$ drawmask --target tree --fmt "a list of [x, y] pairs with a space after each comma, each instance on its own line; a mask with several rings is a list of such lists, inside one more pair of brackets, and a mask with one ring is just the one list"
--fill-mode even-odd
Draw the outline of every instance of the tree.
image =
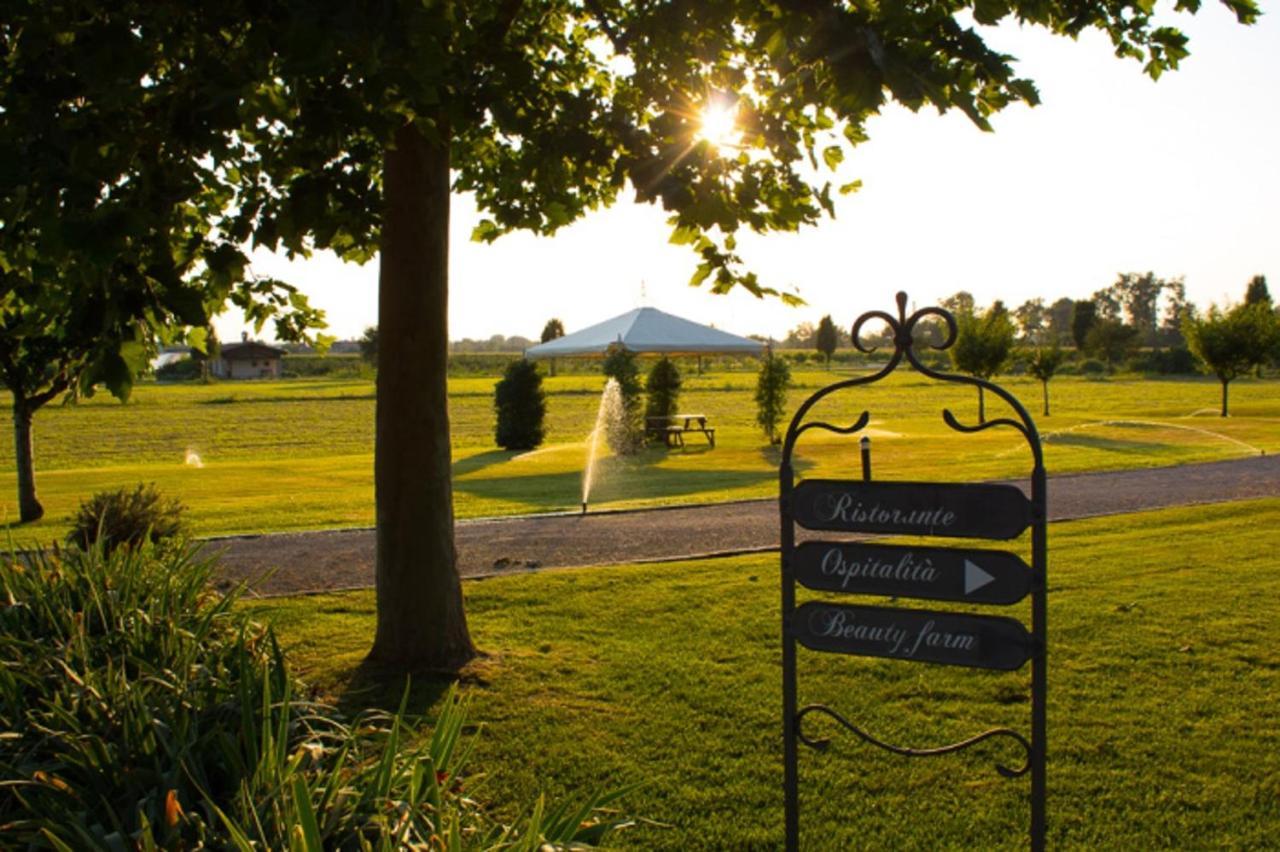
[[1078, 351], [1084, 352], [1088, 334], [1098, 320], [1096, 304], [1091, 300], [1074, 301], [1071, 323], [1071, 337]]
[[640, 400], [642, 389], [635, 353], [618, 344], [610, 346], [602, 365], [603, 374], [617, 382], [621, 398], [622, 411], [617, 422], [611, 422], [607, 438], [611, 451], [619, 455], [634, 453], [641, 445], [643, 434], [640, 422]]
[[1121, 321], [1123, 314], [1123, 307], [1120, 297], [1114, 289], [1110, 287], [1096, 291], [1089, 300], [1094, 304], [1096, 315], [1099, 320], [1108, 320]]
[[1138, 331], [1117, 319], [1100, 319], [1092, 327], [1086, 336], [1084, 349], [1088, 354], [1105, 360], [1112, 370], [1132, 352], [1138, 343]]
[[[541, 333], [540, 342], [545, 343], [564, 336], [565, 332], [562, 322], [557, 318], [551, 318], [545, 325]], [[550, 361], [550, 376], [556, 376], [556, 361], [553, 357]]]
[[[980, 316], [970, 312], [957, 315], [957, 338], [950, 351], [952, 361], [956, 369], [982, 379], [988, 379], [1000, 371], [1012, 356], [1016, 331], [1007, 311], [997, 303]], [[979, 385], [979, 422], [985, 422], [985, 404], [983, 388]]]
[[1061, 344], [1072, 339], [1071, 334], [1071, 323], [1075, 304], [1071, 299], [1064, 297], [1055, 301], [1047, 310], [1049, 335], [1051, 340]]
[[377, 326], [369, 326], [365, 328], [362, 336], [358, 342], [362, 359], [371, 364], [376, 364], [378, 355], [379, 330]]
[[[186, 341], [203, 351], [211, 315], [230, 299], [258, 326], [278, 314], [277, 337], [290, 340], [320, 317], [292, 287], [248, 274], [241, 236], [211, 226], [231, 209], [232, 193], [210, 165], [214, 152], [244, 151], [248, 141], [220, 134], [217, 119], [238, 112], [214, 69], [222, 60], [223, 31], [176, 24], [187, 12], [181, 4], [160, 2], [106, 10], [92, 3], [45, 4], [33, 1], [7, 3], [0, 25], [0, 350], [0, 377], [12, 395], [20, 521], [33, 521], [44, 515], [35, 487], [32, 435], [34, 413], [55, 398], [77, 399], [102, 385], [123, 402], [129, 398], [134, 378], [160, 344]], [[150, 38], [180, 27], [181, 38]]]
[[645, 418], [668, 418], [677, 413], [677, 405], [682, 384], [681, 376], [675, 364], [668, 358], [664, 356], [657, 361], [649, 372], [645, 387], [646, 395]]
[[1270, 295], [1265, 275], [1256, 275], [1250, 281], [1247, 287], [1244, 303], [1248, 305], [1263, 304], [1269, 307], [1272, 305], [1272, 299]]
[[1056, 342], [1049, 348], [1038, 347], [1027, 357], [1027, 366], [1028, 372], [1042, 383], [1043, 403], [1043, 412], [1046, 417], [1050, 416], [1049, 389], [1049, 382], [1054, 376], [1064, 360], [1065, 354]]
[[778, 429], [786, 412], [786, 399], [791, 380], [789, 368], [784, 359], [775, 356], [771, 349], [766, 351], [758, 376], [755, 398], [757, 409], [757, 420], [771, 444], [777, 444], [782, 439]]
[[1154, 345], [1157, 341], [1158, 302], [1160, 297], [1175, 281], [1180, 284], [1182, 279], [1168, 281], [1156, 277], [1153, 272], [1142, 273], [1121, 273], [1110, 289], [1111, 296], [1122, 308], [1128, 325], [1134, 329], [1139, 343], [1145, 345]]
[[795, 327], [789, 331], [783, 342], [783, 346], [790, 348], [807, 348], [813, 345], [816, 331], [812, 323], [806, 321], [800, 323]]
[[1017, 321], [1023, 340], [1030, 343], [1040, 343], [1045, 330], [1047, 312], [1042, 298], [1037, 297], [1026, 301], [1013, 312]]
[[1195, 306], [1186, 300], [1185, 283], [1180, 277], [1167, 283], [1167, 296], [1160, 329], [1159, 340], [1162, 345], [1175, 346], [1182, 343], [1182, 327], [1185, 318], [1195, 313]]
[[1188, 317], [1182, 330], [1191, 350], [1218, 378], [1222, 386], [1221, 417], [1228, 417], [1228, 384], [1265, 360], [1280, 342], [1280, 322], [1267, 305], [1259, 303], [1250, 305], [1246, 303], [1225, 311], [1213, 305], [1205, 318]]
[[545, 395], [542, 388], [542, 380], [535, 363], [522, 358], [510, 362], [506, 367], [503, 378], [496, 384], [494, 402], [496, 418], [495, 439], [498, 446], [508, 450], [531, 450], [540, 445], [544, 437], [543, 425], [546, 411]]
[[830, 315], [824, 315], [820, 321], [814, 336], [815, 348], [824, 356], [827, 368], [829, 369], [831, 358], [837, 347], [839, 338], [837, 329]]
[[557, 318], [551, 318], [544, 326], [540, 338], [540, 343], [546, 343], [564, 336], [565, 332], [562, 322]]
[[[144, 172], [125, 192], [164, 186], [158, 198], [131, 205], [140, 217], [170, 215], [190, 187], [208, 194], [209, 208], [179, 218], [205, 227], [200, 239], [227, 247], [222, 255], [204, 252], [225, 279], [200, 304], [218, 304], [246, 271], [237, 247], [248, 243], [296, 255], [326, 249], [355, 262], [379, 256], [379, 345], [375, 451], [377, 620], [371, 662], [454, 670], [473, 656], [455, 564], [447, 394], [448, 237], [451, 191], [470, 192], [483, 215], [473, 235], [484, 242], [519, 229], [547, 235], [632, 188], [638, 201], [664, 205], [677, 243], [690, 246], [699, 259], [692, 281], [722, 293], [739, 285], [758, 296], [774, 293], [745, 268], [735, 250], [738, 231], [793, 231], [833, 212], [832, 187], [809, 163], [836, 169], [849, 147], [865, 139], [867, 121], [890, 102], [962, 112], [984, 131], [992, 114], [1014, 103], [1038, 103], [1035, 85], [1015, 73], [1012, 58], [984, 44], [981, 28], [1008, 19], [1074, 38], [1092, 27], [1107, 33], [1119, 54], [1141, 59], [1152, 77], [1177, 67], [1187, 50], [1181, 32], [1153, 21], [1145, 2], [1012, 2], [961, 7], [856, 5], [819, 0], [792, 15], [760, 0], [699, 4], [590, 0], [334, 3], [300, 0], [125, 4], [12, 0], [0, 28], [6, 63], [0, 65], [0, 163], [118, 161]], [[746, 156], [723, 156], [715, 144], [698, 138], [698, 113], [712, 97], [735, 104]], [[4, 196], [44, 204], [81, 185], [70, 175], [41, 184], [5, 179]], [[105, 111], [133, 101], [147, 105], [114, 126]], [[1257, 19], [1253, 0], [1226, 0], [1240, 22]], [[70, 240], [46, 241], [37, 257], [65, 257]], [[118, 184], [107, 181], [76, 196], [89, 199]], [[64, 67], [75, 70], [74, 86], [56, 80]], [[202, 325], [204, 311], [191, 310], [182, 321]], [[66, 118], [58, 133], [40, 130]], [[120, 147], [103, 143], [104, 127]]]
[[972, 294], [967, 291], [960, 291], [947, 298], [943, 299], [940, 303], [941, 307], [957, 317], [966, 314], [973, 314], [976, 309], [976, 303]]

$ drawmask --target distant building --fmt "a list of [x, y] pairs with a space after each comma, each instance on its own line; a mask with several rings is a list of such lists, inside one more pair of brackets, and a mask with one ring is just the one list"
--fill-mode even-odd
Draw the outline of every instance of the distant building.
[[218, 358], [211, 360], [210, 371], [215, 377], [227, 379], [278, 378], [282, 375], [282, 360], [285, 350], [254, 341], [223, 344]]

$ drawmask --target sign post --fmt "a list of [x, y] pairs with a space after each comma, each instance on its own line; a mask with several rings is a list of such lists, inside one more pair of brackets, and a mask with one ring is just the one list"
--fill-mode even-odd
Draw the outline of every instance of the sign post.
[[[948, 338], [933, 348], [946, 349], [954, 342], [957, 328], [951, 314], [933, 306], [906, 315], [907, 296], [897, 293], [898, 316], [879, 311], [862, 315], [853, 326], [853, 344], [868, 353], [858, 337], [862, 326], [871, 319], [886, 321], [893, 333], [894, 350], [887, 364], [874, 374], [838, 382], [818, 391], [800, 406], [785, 437], [779, 475], [780, 509], [785, 830], [786, 849], [799, 849], [798, 742], [823, 750], [828, 742], [805, 736], [802, 719], [814, 712], [830, 716], [864, 741], [901, 756], [926, 757], [953, 753], [998, 736], [1020, 743], [1027, 759], [1021, 768], [995, 767], [1006, 778], [1030, 774], [1030, 846], [1041, 851], [1045, 844], [1046, 644], [1046, 477], [1038, 432], [1026, 410], [1009, 392], [986, 380], [934, 371], [923, 364], [914, 351], [914, 328], [927, 316], [944, 322]], [[1026, 438], [1032, 457], [1028, 495], [1016, 486], [982, 483], [871, 481], [868, 437], [861, 437], [862, 479], [808, 479], [796, 484], [792, 459], [798, 438], [810, 428], [853, 435], [869, 423], [869, 411], [847, 428], [805, 418], [814, 403], [833, 392], [878, 382], [905, 362], [930, 379], [979, 387], [1006, 401], [1017, 415], [971, 426], [961, 424], [950, 411], [943, 411], [944, 422], [959, 433], [974, 433], [990, 428], [1013, 428]], [[926, 749], [902, 747], [881, 741], [824, 705], [797, 706], [796, 646], [813, 651], [1004, 671], [1031, 665], [1030, 739], [1010, 728], [994, 728], [950, 745]], [[1031, 596], [1030, 629], [1013, 617], [943, 610], [816, 601], [796, 605], [796, 584], [820, 592], [1009, 607]], [[1014, 552], [972, 547], [913, 546], [867, 541], [809, 539], [797, 544], [796, 527], [813, 531], [1013, 541], [1030, 530], [1030, 564]]]

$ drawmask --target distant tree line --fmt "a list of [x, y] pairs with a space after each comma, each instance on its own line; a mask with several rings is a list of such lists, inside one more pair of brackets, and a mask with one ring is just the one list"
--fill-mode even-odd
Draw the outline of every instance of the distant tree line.
[[[1184, 278], [1162, 278], [1152, 272], [1119, 274], [1114, 282], [1085, 299], [1060, 298], [1051, 302], [1037, 296], [1011, 309], [999, 301], [992, 306], [1007, 314], [1014, 334], [1013, 343], [1022, 348], [1068, 347], [1113, 369], [1140, 350], [1166, 350], [1167, 372], [1192, 372], [1195, 362], [1185, 333], [1189, 320], [1200, 316], [1197, 307], [1187, 299]], [[790, 330], [780, 343], [781, 348], [794, 350], [815, 349], [828, 361], [835, 350], [852, 345], [849, 335], [850, 322], [831, 326], [829, 315], [817, 324], [803, 321]], [[1274, 316], [1277, 312], [1270, 296], [1265, 276], [1257, 275], [1248, 283], [1243, 304], [1265, 304]], [[939, 303], [957, 317], [980, 314], [973, 295], [961, 290]], [[864, 343], [882, 348], [893, 344], [887, 330], [868, 328], [864, 333]]]

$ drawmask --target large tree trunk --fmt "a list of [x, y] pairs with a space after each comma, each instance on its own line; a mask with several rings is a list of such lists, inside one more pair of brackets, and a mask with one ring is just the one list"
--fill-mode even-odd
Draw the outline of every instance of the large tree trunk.
[[418, 129], [408, 125], [398, 131], [385, 159], [384, 184], [385, 206], [379, 276], [379, 332], [375, 447], [377, 628], [370, 660], [403, 668], [455, 671], [476, 655], [467, 628], [454, 547], [450, 440], [446, 378], [448, 345], [447, 298], [450, 169], [447, 127], [436, 128], [443, 141], [428, 141]]
[[15, 440], [15, 454], [20, 522], [25, 523], [39, 520], [44, 514], [43, 507], [37, 498], [34, 475], [32, 440], [32, 420], [35, 409], [15, 393], [13, 405], [13, 416]]

